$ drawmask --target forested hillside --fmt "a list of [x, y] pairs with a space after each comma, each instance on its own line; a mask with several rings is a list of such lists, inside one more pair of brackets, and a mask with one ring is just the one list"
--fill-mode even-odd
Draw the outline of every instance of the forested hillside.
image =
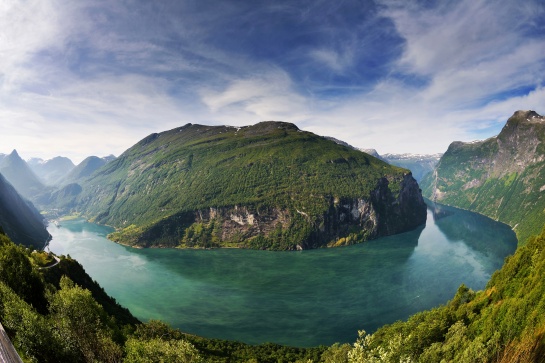
[[302, 349], [269, 344], [254, 346], [236, 342], [202, 338], [185, 334], [157, 321], [142, 324], [104, 292], [102, 288], [88, 276], [79, 263], [62, 255], [58, 265], [49, 253], [32, 251], [12, 243], [5, 234], [0, 233], [0, 320], [21, 357], [26, 362], [225, 362], [247, 362], [252, 361], [265, 362], [294, 361], [305, 362], [318, 359], [326, 347]]
[[412, 229], [425, 222], [426, 208], [417, 184], [407, 170], [391, 166], [369, 155], [335, 143], [317, 135], [299, 130], [295, 125], [281, 122], [264, 122], [251, 126], [241, 127], [189, 125], [147, 137], [79, 184], [72, 184], [55, 194], [50, 202], [52, 206], [64, 208], [65, 212], [78, 212], [99, 223], [111, 225], [119, 229], [110, 238], [125, 244], [140, 246], [218, 247], [223, 246], [285, 250], [314, 248], [326, 245], [344, 245]]

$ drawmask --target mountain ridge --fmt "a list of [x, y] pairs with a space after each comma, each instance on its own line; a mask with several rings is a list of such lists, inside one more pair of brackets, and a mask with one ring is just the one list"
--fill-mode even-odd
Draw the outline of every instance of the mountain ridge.
[[542, 193], [545, 189], [545, 118], [534, 111], [516, 111], [508, 120], [498, 135], [484, 140], [466, 143], [457, 141], [451, 144], [437, 165], [435, 171], [423, 180], [421, 184], [424, 195], [439, 202], [478, 212], [508, 224], [515, 230], [520, 241], [525, 241], [528, 236], [539, 233], [544, 216], [545, 198]]
[[81, 162], [75, 166], [67, 173], [63, 177], [59, 179], [58, 183], [63, 185], [67, 185], [72, 183], [76, 183], [88, 177], [97, 170], [104, 166], [109, 162], [115, 160], [115, 156], [111, 155], [102, 158], [95, 156], [90, 156], [86, 158]]
[[0, 172], [20, 194], [26, 198], [31, 199], [35, 196], [43, 191], [44, 186], [28, 165], [19, 155], [15, 149], [10, 154], [5, 156], [0, 162]]
[[[425, 221], [425, 207], [417, 185], [409, 171], [391, 166], [368, 155], [337, 144], [317, 135], [300, 130], [293, 124], [277, 121], [268, 121], [244, 127], [195, 125], [190, 124], [160, 133], [148, 135], [113, 161], [100, 169], [81, 183], [82, 191], [65, 205], [68, 209], [86, 214], [96, 222], [116, 226], [119, 230], [110, 237], [121, 243], [142, 246], [158, 245], [163, 246], [210, 247], [222, 245], [253, 248], [292, 249], [315, 248], [326, 244], [340, 245], [406, 230], [407, 226], [415, 227]], [[417, 213], [408, 213], [407, 205], [415, 205]], [[384, 221], [390, 221], [391, 226], [385, 227]], [[392, 220], [391, 215], [399, 217]]]
[[47, 185], [57, 185], [75, 166], [69, 158], [58, 156], [51, 159], [45, 160], [38, 158], [32, 158], [27, 161], [27, 163], [34, 173]]

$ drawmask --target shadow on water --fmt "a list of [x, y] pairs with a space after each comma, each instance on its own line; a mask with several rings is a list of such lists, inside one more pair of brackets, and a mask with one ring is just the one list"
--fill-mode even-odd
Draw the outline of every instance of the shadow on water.
[[[227, 281], [240, 280], [245, 281], [249, 278], [253, 280], [266, 279], [277, 286], [282, 285], [288, 285], [302, 286], [317, 275], [324, 276], [335, 276], [337, 284], [348, 276], [360, 276], [368, 273], [369, 264], [379, 264], [385, 266], [403, 264], [410, 257], [417, 246], [419, 238], [425, 227], [424, 225], [401, 235], [404, 237], [393, 236], [380, 239], [381, 242], [373, 241], [351, 246], [300, 251], [270, 251], [235, 249], [191, 250], [155, 249], [139, 249], [130, 251], [135, 254], [144, 256], [150, 260], [158, 262], [181, 277], [216, 283], [220, 280]], [[370, 256], [374, 256], [373, 262], [365, 262]]]
[[[418, 311], [419, 306], [413, 307], [414, 296], [410, 286], [405, 285], [403, 268], [414, 252], [425, 226], [421, 226], [414, 230], [400, 235], [387, 237], [357, 245], [346, 247], [293, 252], [281, 252], [223, 249], [205, 251], [199, 250], [136, 250], [131, 253], [144, 256], [168, 271], [178, 281], [185, 281], [194, 286], [199, 286], [199, 295], [185, 293], [184, 307], [172, 305], [170, 311], [179, 313], [163, 317], [178, 327], [209, 337], [224, 337], [252, 343], [261, 343], [266, 341], [303, 346], [332, 343], [336, 341], [350, 342], [356, 339], [358, 330], [364, 328], [370, 332], [385, 324], [408, 317], [407, 308], [411, 313]], [[171, 290], [169, 294], [178, 295]]]

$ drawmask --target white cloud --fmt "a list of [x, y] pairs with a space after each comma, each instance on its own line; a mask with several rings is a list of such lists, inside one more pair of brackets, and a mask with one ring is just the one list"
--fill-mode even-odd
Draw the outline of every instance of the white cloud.
[[[63, 154], [79, 159], [91, 154], [118, 154], [151, 132], [158, 132], [190, 122], [241, 125], [266, 120], [280, 120], [297, 123], [299, 127], [341, 139], [359, 147], [374, 147], [380, 152], [443, 152], [452, 140], [470, 140], [489, 132], [495, 132], [515, 110], [532, 108], [543, 114], [545, 59], [545, 40], [527, 34], [543, 12], [543, 8], [515, 2], [463, 1], [423, 8], [413, 2], [385, 0], [380, 16], [390, 19], [403, 41], [399, 60], [387, 59], [380, 69], [390, 68], [376, 84], [367, 83], [358, 67], [372, 67], [373, 62], [358, 65], [362, 54], [380, 49], [375, 42], [384, 29], [375, 29], [378, 20], [363, 25], [357, 34], [326, 28], [328, 41], [286, 50], [285, 62], [256, 60], [249, 49], [219, 49], [206, 41], [218, 31], [209, 21], [207, 11], [179, 22], [177, 17], [156, 19], [152, 27], [133, 27], [148, 15], [142, 8], [128, 15], [123, 4], [108, 1], [84, 2], [49, 0], [3, 0], [0, 5], [0, 144], [4, 152], [24, 148], [24, 157], [39, 156], [45, 158]], [[300, 69], [307, 66], [328, 72], [322, 83], [306, 78]], [[330, 73], [348, 78], [352, 74], [364, 84], [336, 82]], [[511, 94], [517, 88], [536, 89], [528, 95]], [[238, 15], [236, 5], [228, 3], [226, 7]], [[214, 13], [220, 24], [224, 14]], [[261, 13], [247, 14], [249, 20]], [[387, 43], [384, 47], [400, 45]], [[288, 66], [297, 63], [300, 68]]]
[[470, 64], [476, 64], [484, 62], [506, 53], [510, 53], [519, 41], [520, 24], [526, 20], [517, 2], [493, 2], [481, 0], [464, 0], [454, 3], [440, 2], [433, 8], [429, 9], [409, 5], [405, 2], [389, 2], [388, 10], [382, 14], [392, 19], [399, 33], [406, 41], [406, 48], [400, 63], [410, 71], [425, 75], [464, 67]]
[[[167, 88], [160, 80], [134, 75], [115, 76], [110, 74], [85, 82], [80, 80], [57, 90], [56, 94], [46, 95], [28, 92], [9, 97], [3, 97], [0, 101], [0, 117], [3, 121], [0, 136], [0, 144], [4, 150], [19, 148], [24, 145], [28, 157], [37, 156], [48, 158], [55, 156], [59, 149], [64, 150], [66, 155], [70, 154], [76, 161], [90, 155], [113, 153], [117, 155], [148, 134], [177, 126], [189, 122], [195, 113], [188, 101], [184, 109], [163, 91]], [[31, 155], [32, 149], [37, 153]]]
[[338, 73], [342, 73], [348, 68], [353, 65], [354, 59], [354, 54], [353, 47], [346, 49], [342, 52], [339, 52], [332, 49], [328, 49], [324, 48], [312, 50], [309, 55], [316, 61], [325, 65], [335, 72]]
[[205, 88], [200, 92], [202, 101], [209, 109], [212, 114], [221, 119], [236, 124], [268, 120], [280, 120], [294, 122], [303, 120], [307, 113], [307, 100], [294, 90], [290, 77], [284, 72], [277, 70], [270, 70], [248, 79], [237, 79], [230, 82], [227, 87], [220, 91], [212, 90]]
[[[375, 86], [372, 92], [355, 96], [338, 104], [315, 118], [311, 129], [323, 134], [329, 134], [360, 147], [374, 147], [380, 152], [401, 152], [409, 150], [422, 153], [444, 151], [452, 140], [472, 140], [484, 129], [490, 128], [489, 132], [497, 132], [506, 120], [515, 110], [533, 108], [539, 111], [543, 106], [543, 73], [545, 69], [545, 42], [541, 39], [528, 39], [522, 26], [510, 25], [514, 17], [523, 22], [533, 15], [527, 8], [520, 10], [517, 3], [508, 4], [477, 1], [462, 1], [451, 7], [425, 9], [402, 2], [387, 2], [388, 8], [382, 15], [391, 18], [399, 33], [406, 41], [403, 54], [391, 74], [414, 75], [425, 77], [426, 82], [412, 84], [403, 78], [386, 78]], [[518, 96], [512, 91], [521, 87], [537, 87], [535, 91], [526, 96]]]
[[10, 89], [18, 86], [22, 82], [38, 76], [31, 68], [25, 67], [30, 59], [39, 52], [50, 47], [58, 47], [63, 41], [62, 21], [63, 15], [63, 7], [55, 0], [30, 0], [26, 1], [16, 0], [3, 0], [0, 5], [0, 85], [2, 89]]

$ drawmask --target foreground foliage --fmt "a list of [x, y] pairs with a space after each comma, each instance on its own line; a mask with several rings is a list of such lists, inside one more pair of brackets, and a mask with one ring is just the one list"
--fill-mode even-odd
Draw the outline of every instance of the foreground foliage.
[[50, 262], [43, 253], [32, 252], [26, 248], [14, 245], [5, 234], [0, 234], [0, 320], [17, 350], [25, 362], [259, 362], [305, 362], [309, 359], [318, 359], [325, 348], [294, 348], [271, 344], [253, 346], [237, 342], [203, 338], [185, 334], [157, 320], [142, 324], [109, 296], [90, 278], [75, 260], [62, 256], [60, 264], [48, 269], [41, 268]]
[[[452, 300], [443, 306], [416, 314], [404, 322], [398, 322], [381, 328], [371, 336], [362, 331], [358, 340], [353, 344], [336, 344], [330, 347], [296, 348], [267, 344], [252, 346], [242, 343], [198, 337], [180, 332], [159, 321], [151, 321], [143, 325], [97, 288], [72, 259], [63, 258], [60, 265], [48, 270], [38, 270], [31, 252], [27, 249], [15, 245], [4, 235], [0, 235], [0, 319], [18, 351], [26, 362], [300, 362], [356, 363], [371, 362], [449, 362], [518, 363], [545, 362], [545, 230], [540, 235], [533, 237], [512, 256], [507, 259], [504, 267], [493, 275], [485, 290], [476, 292], [462, 285]], [[73, 282], [72, 278], [92, 288], [94, 292]], [[58, 268], [64, 274], [50, 273]]]
[[[383, 327], [373, 334], [368, 335], [361, 331], [359, 339], [349, 350], [334, 362], [467, 362], [545, 362], [545, 268], [545, 228], [540, 235], [532, 238], [512, 256], [506, 260], [504, 267], [493, 275], [484, 291], [475, 292], [462, 285], [452, 300], [444, 306], [416, 314], [404, 322], [399, 322]], [[329, 354], [339, 353], [339, 346], [330, 348]], [[348, 350], [348, 345], [340, 347]]]

